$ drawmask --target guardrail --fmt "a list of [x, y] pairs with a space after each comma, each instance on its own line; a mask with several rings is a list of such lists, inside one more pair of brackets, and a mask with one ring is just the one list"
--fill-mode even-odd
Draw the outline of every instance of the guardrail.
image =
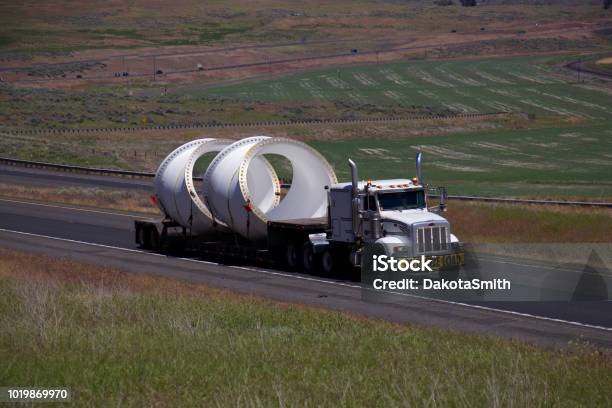
[[101, 175], [114, 176], [138, 178], [154, 178], [155, 173], [132, 171], [109, 169], [97, 168], [82, 166], [67, 165], [44, 162], [15, 159], [0, 157], [0, 164], [32, 168], [39, 168], [87, 174], [97, 174]]
[[593, 207], [612, 208], [612, 203], [602, 202], [588, 202], [570, 201], [548, 200], [524, 199], [503, 198], [497, 197], [460, 196], [449, 195], [448, 198], [453, 200], [464, 201], [492, 202], [497, 203], [522, 204], [552, 205], [565, 206], [584, 206]]
[[368, 118], [340, 119], [310, 119], [300, 120], [266, 121], [235, 123], [221, 123], [217, 122], [205, 123], [192, 123], [134, 127], [86, 128], [39, 129], [34, 129], [0, 130], [0, 133], [16, 136], [21, 135], [31, 135], [54, 134], [76, 133], [76, 134], [105, 132], [106, 133], [117, 132], [129, 132], [182, 129], [227, 128], [262, 127], [280, 126], [303, 125], [342, 124], [355, 124], [425, 120], [463, 119], [491, 117], [524, 112], [511, 112], [499, 111], [497, 112], [480, 112], [464, 113], [442, 114], [422, 114]]
[[[32, 161], [0, 157], [0, 164], [32, 168], [39, 168], [87, 174], [94, 174], [112, 176], [152, 179], [155, 177], [155, 173], [147, 172], [119, 170], [67, 165], [36, 161]], [[524, 199], [519, 199], [495, 197], [461, 196], [450, 195], [446, 198], [453, 200], [462, 201], [493, 202], [496, 203], [519, 204], [553, 205], [560, 206], [578, 206], [591, 207], [612, 208], [612, 203], [602, 202], [586, 202], [570, 201], [548, 200]], [[291, 184], [282, 184], [281, 187], [285, 188], [289, 188]], [[431, 195], [434, 198], [439, 196]], [[201, 180], [199, 177], [195, 180]]]

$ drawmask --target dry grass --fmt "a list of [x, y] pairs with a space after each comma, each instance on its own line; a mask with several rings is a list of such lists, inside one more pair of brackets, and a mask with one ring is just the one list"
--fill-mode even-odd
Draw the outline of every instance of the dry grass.
[[183, 281], [120, 271], [115, 269], [81, 263], [65, 259], [24, 253], [0, 248], [0, 277], [35, 282], [41, 285], [48, 284], [55, 286], [62, 284], [84, 285], [93, 288], [105, 288], [109, 290], [130, 291], [197, 296], [215, 296], [236, 299], [252, 299], [251, 297], [234, 294], [230, 292], [201, 285], [191, 284]]
[[612, 242], [612, 211], [608, 209], [598, 209], [578, 207], [566, 207], [527, 205], [476, 203], [451, 201], [448, 212], [443, 215], [450, 220], [454, 232], [464, 241], [475, 243], [490, 243], [501, 242], [524, 243], [591, 243], [595, 242], [608, 243]]
[[158, 214], [159, 210], [149, 202], [149, 197], [150, 193], [140, 190], [119, 190], [115, 189], [94, 187], [90, 188], [84, 187], [76, 187], [60, 188], [35, 186], [17, 185], [5, 183], [0, 183], [0, 197], [21, 199], [38, 201], [48, 203], [59, 203], [87, 207], [110, 209], [131, 212], [151, 214]]
[[386, 406], [610, 406], [610, 357], [584, 345], [571, 354], [543, 350], [520, 343], [358, 319], [346, 314], [284, 304], [236, 295], [193, 284], [120, 272], [115, 270], [0, 249], [0, 359], [4, 362], [0, 382], [4, 384], [71, 387], [74, 395], [71, 406], [201, 406], [206, 404], [260, 406], [380, 406], [382, 400]]

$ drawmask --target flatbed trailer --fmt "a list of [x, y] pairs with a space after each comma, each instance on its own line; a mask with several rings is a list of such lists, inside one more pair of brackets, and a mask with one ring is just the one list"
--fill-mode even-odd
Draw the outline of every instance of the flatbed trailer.
[[164, 253], [185, 252], [208, 259], [242, 260], [266, 265], [283, 266], [293, 269], [298, 269], [303, 246], [310, 242], [309, 238], [313, 234], [320, 234], [325, 235], [328, 229], [327, 217], [274, 221], [267, 221], [267, 239], [263, 241], [250, 241], [230, 232], [221, 232], [204, 236], [195, 235], [191, 234], [190, 230], [169, 219], [141, 219], [135, 220], [135, 240], [139, 247]]

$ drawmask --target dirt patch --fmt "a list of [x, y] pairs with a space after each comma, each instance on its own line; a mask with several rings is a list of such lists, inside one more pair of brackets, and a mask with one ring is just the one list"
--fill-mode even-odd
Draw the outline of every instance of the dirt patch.
[[99, 209], [108, 209], [131, 212], [136, 212], [146, 214], [159, 214], [159, 210], [149, 202], [150, 192], [134, 190], [116, 190], [105, 188], [86, 188], [82, 187], [58, 188], [35, 186], [17, 185], [5, 183], [0, 183], [0, 197], [5, 197], [36, 201], [46, 203], [59, 203]]
[[[520, 46], [513, 50], [511, 40], [520, 45], [526, 41], [557, 39], [562, 36], [563, 41], [579, 40], [592, 35], [593, 24], [553, 24], [542, 24], [535, 29], [525, 26], [523, 32], [516, 26], [499, 30], [465, 33], [443, 33], [421, 32], [397, 33], [392, 37], [380, 38], [370, 33], [369, 37], [357, 38], [353, 41], [360, 46], [359, 53], [352, 55], [349, 43], [334, 44], [325, 41], [267, 45], [231, 43], [225, 47], [197, 46], [166, 46], [155, 48], [140, 48], [132, 52], [109, 50], [91, 50], [50, 57], [43, 55], [35, 56], [26, 64], [22, 61], [7, 61], [5, 67], [24, 68], [14, 71], [6, 70], [1, 74], [6, 82], [22, 81], [25, 86], [39, 86], [68, 89], [106, 84], [119, 84], [132, 81], [159, 82], [161, 86], [185, 83], [216, 83], [220, 81], [250, 78], [265, 75], [277, 75], [313, 69], [346, 65], [389, 62], [407, 59], [439, 57], [452, 58], [524, 54]], [[61, 64], [74, 64], [80, 61], [94, 62], [96, 69], [87, 69], [82, 72], [68, 71], [62, 73]], [[506, 41], [502, 51], [499, 47], [479, 47], [482, 42]], [[549, 46], [541, 49], [530, 49], [529, 54], [550, 52]], [[369, 78], [357, 78], [360, 82], [371, 85]], [[43, 74], [32, 76], [32, 71]], [[59, 71], [60, 75], [52, 74]]]
[[612, 57], [608, 57], [596, 61], [596, 64], [599, 65], [607, 65], [612, 64]]

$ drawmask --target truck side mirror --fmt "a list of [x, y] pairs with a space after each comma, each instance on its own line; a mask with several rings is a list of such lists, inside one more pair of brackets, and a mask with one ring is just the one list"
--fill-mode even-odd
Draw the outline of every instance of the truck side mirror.
[[439, 208], [441, 212], [443, 212], [447, 211], [447, 191], [445, 187], [441, 187], [440, 190], [440, 199]]
[[427, 191], [431, 194], [437, 195], [439, 198], [439, 204], [436, 206], [427, 208], [429, 212], [439, 213], [447, 211], [447, 199], [448, 197], [446, 187], [430, 187]]

